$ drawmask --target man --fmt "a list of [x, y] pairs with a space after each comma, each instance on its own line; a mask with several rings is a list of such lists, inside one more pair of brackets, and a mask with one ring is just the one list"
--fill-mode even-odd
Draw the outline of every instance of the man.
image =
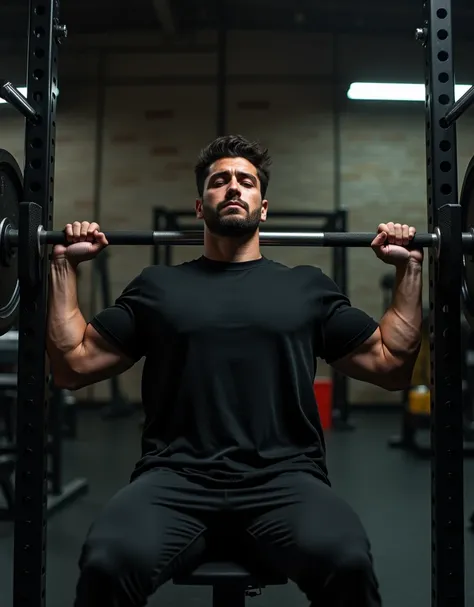
[[177, 572], [195, 565], [211, 539], [229, 545], [232, 551], [242, 550], [288, 575], [317, 607], [375, 607], [381, 604], [368, 538], [358, 517], [330, 488], [325, 461], [325, 443], [312, 387], [319, 356], [347, 375], [394, 391], [408, 386], [420, 343], [421, 323], [422, 252], [406, 248], [416, 229], [395, 223], [380, 224], [373, 246], [376, 256], [397, 268], [393, 304], [378, 323], [352, 305], [320, 268], [305, 266], [290, 268], [261, 256], [259, 244], [259, 225], [266, 220], [270, 160], [267, 151], [237, 135], [218, 138], [202, 151], [196, 167], [197, 189], [196, 215], [204, 221], [204, 256], [174, 267], [148, 267], [130, 283], [114, 304], [87, 323], [77, 307], [76, 274], [78, 263], [94, 257], [108, 243], [96, 223], [78, 222], [66, 226], [70, 247], [56, 246], [53, 253], [48, 328], [48, 350], [56, 383], [73, 390], [123, 372], [145, 356], [142, 391], [146, 420], [143, 431], [142, 454], [130, 481], [106, 506], [90, 529], [81, 557], [75, 607], [136, 607], [145, 605], [148, 597]]

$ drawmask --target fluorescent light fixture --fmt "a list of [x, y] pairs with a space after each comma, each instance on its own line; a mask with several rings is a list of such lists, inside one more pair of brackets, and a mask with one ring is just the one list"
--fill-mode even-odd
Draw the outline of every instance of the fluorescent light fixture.
[[[369, 100], [392, 101], [409, 101], [424, 102], [426, 93], [425, 85], [421, 84], [401, 83], [381, 83], [359, 82], [355, 82], [350, 85], [347, 95], [348, 98], [354, 100]], [[456, 102], [472, 85], [459, 84], [455, 86], [455, 98]]]
[[[16, 89], [25, 97], [26, 97], [27, 93], [27, 87], [20, 87]], [[4, 104], [7, 103], [4, 99], [0, 98], [0, 104]]]

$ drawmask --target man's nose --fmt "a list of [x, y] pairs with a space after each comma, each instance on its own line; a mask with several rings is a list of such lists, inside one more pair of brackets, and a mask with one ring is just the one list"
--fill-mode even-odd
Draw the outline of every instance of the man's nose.
[[231, 193], [240, 192], [240, 185], [236, 177], [232, 177], [228, 184], [227, 193]]

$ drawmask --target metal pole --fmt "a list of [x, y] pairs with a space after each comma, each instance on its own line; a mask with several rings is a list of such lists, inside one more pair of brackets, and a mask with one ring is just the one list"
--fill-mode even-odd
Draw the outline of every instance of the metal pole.
[[[104, 152], [104, 140], [106, 93], [105, 77], [106, 69], [106, 53], [101, 49], [98, 58], [97, 80], [96, 119], [95, 142], [95, 153], [94, 174], [93, 215], [94, 219], [99, 225], [101, 224], [102, 200], [102, 176]], [[91, 319], [96, 312], [97, 300], [96, 294], [97, 276], [97, 264], [92, 264], [90, 280], [91, 292], [89, 312]]]
[[[260, 232], [260, 242], [265, 245], [274, 246], [303, 246], [326, 247], [347, 247], [362, 248], [369, 247], [377, 233], [323, 232], [289, 232]], [[203, 230], [181, 231], [176, 230], [172, 231], [126, 231], [104, 232], [110, 245], [165, 245], [169, 244], [196, 245], [203, 243]], [[39, 245], [50, 244], [68, 244], [63, 231], [40, 231], [38, 237]], [[410, 246], [417, 247], [438, 247], [439, 241], [437, 233], [420, 233], [415, 236]], [[8, 230], [5, 237], [7, 247], [13, 247], [18, 246], [19, 234], [18, 230]], [[465, 250], [472, 250], [474, 243], [474, 236], [470, 233], [463, 233], [462, 239]]]
[[427, 29], [422, 31], [425, 47], [426, 89], [427, 206], [429, 232], [439, 225], [442, 247], [439, 259], [431, 250], [429, 256], [430, 294], [431, 388], [432, 517], [432, 607], [444, 607], [448, 605], [465, 606], [464, 561], [463, 455], [462, 364], [460, 318], [460, 295], [462, 282], [461, 208], [458, 204], [456, 138], [455, 124], [447, 128], [442, 127], [447, 105], [453, 102], [455, 90], [454, 85], [451, 0], [425, 0], [423, 4], [424, 19]]
[[[28, 237], [29, 217], [20, 207], [19, 278], [21, 291], [19, 325], [17, 430], [17, 455], [15, 497], [13, 607], [45, 607], [46, 527], [47, 466], [46, 365], [46, 338], [48, 255], [43, 256], [40, 266], [40, 274], [35, 281], [28, 269], [33, 253]], [[53, 207], [57, 81], [58, 31], [59, 8], [57, 0], [42, 0], [42, 11], [36, 10], [38, 2], [29, 1], [28, 61], [27, 76], [28, 103], [37, 110], [41, 120], [35, 124], [27, 121], [25, 136], [25, 161], [24, 186], [25, 198], [41, 208], [41, 223], [48, 229], [52, 227]]]

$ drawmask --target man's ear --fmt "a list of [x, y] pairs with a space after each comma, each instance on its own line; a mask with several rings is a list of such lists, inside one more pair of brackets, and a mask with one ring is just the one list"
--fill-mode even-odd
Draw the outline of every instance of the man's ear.
[[198, 219], [202, 219], [203, 217], [202, 206], [202, 200], [200, 199], [196, 199], [195, 208], [196, 212], [196, 216]]
[[261, 221], [264, 222], [265, 222], [267, 218], [268, 208], [268, 200], [264, 199], [262, 202], [261, 215]]

